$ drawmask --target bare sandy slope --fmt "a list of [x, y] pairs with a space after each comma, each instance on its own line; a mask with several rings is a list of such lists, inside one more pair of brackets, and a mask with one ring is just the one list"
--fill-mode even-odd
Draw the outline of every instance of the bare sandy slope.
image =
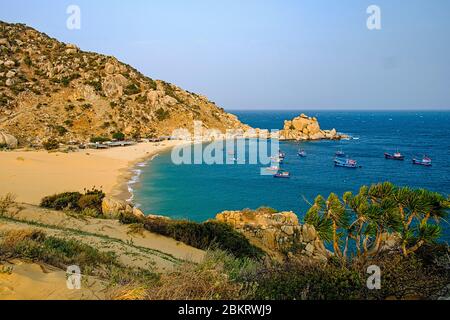
[[105, 150], [87, 150], [71, 153], [50, 153], [43, 151], [27, 151], [0, 152], [0, 196], [10, 192], [17, 196], [17, 201], [37, 205], [44, 196], [67, 191], [81, 191], [85, 188], [100, 187], [108, 194], [124, 198], [126, 194], [126, 180], [129, 176], [130, 166], [174, 146], [186, 142], [174, 141], [168, 141], [161, 143], [143, 143], [128, 147], [123, 147]]
[[[115, 220], [108, 220], [79, 217], [63, 212], [48, 210], [25, 204], [20, 204], [17, 209], [13, 209], [6, 215], [0, 218], [0, 239], [3, 232], [14, 230], [34, 229], [43, 231], [48, 235], [63, 239], [73, 239], [92, 246], [103, 252], [114, 252], [123, 265], [133, 268], [139, 268], [159, 272], [171, 271], [177, 266], [185, 261], [199, 262], [203, 260], [205, 252], [201, 250], [188, 246], [173, 239], [154, 234], [144, 230], [138, 234], [130, 233], [129, 227], [121, 224]], [[65, 271], [48, 266], [39, 265], [31, 262], [17, 261], [11, 261], [7, 263], [0, 263], [0, 300], [14, 300], [31, 299], [36, 300], [107, 299], [106, 284], [96, 278], [86, 278], [87, 283], [83, 284], [83, 290], [68, 290], [66, 286], [66, 276]], [[10, 273], [7, 268], [12, 268]]]
[[0, 265], [0, 269], [9, 270], [0, 273], [0, 300], [90, 300], [105, 299], [105, 284], [101, 281], [92, 277], [84, 277], [83, 284], [80, 290], [71, 290], [67, 288], [66, 281], [67, 280], [65, 271], [54, 268], [50, 266], [26, 262], [18, 260], [14, 260], [6, 264]]
[[15, 229], [37, 229], [60, 238], [75, 239], [90, 245], [102, 251], [112, 251], [116, 253], [120, 261], [127, 266], [151, 269], [160, 272], [171, 270], [182, 261], [200, 262], [204, 256], [204, 251], [186, 245], [173, 239], [148, 232], [144, 230], [138, 234], [131, 233], [129, 226], [123, 225], [116, 220], [95, 219], [70, 215], [64, 212], [54, 211], [40, 208], [29, 205], [20, 205], [20, 211], [0, 220], [0, 232]]

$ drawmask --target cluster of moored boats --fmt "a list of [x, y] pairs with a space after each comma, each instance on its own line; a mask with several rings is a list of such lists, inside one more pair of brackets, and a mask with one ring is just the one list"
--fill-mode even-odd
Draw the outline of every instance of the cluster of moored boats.
[[[415, 157], [412, 159], [412, 163], [415, 165], [430, 166], [432, 166], [432, 159], [426, 155], [422, 156], [424, 157]], [[400, 153], [401, 152], [397, 152], [393, 154], [385, 153], [385, 158], [391, 160], [396, 160], [403, 161], [405, 160], [405, 156]]]
[[[341, 151], [338, 151], [335, 156], [334, 162], [336, 166], [340, 167], [353, 168], [361, 168], [356, 160], [348, 158], [345, 153]], [[432, 159], [425, 155], [422, 157], [414, 157], [411, 162], [415, 165], [428, 166], [432, 166]], [[385, 159], [390, 160], [404, 161], [405, 159], [404, 155], [397, 151], [393, 154], [389, 153], [384, 154]]]
[[[271, 160], [278, 164], [265, 169], [267, 171], [273, 173], [273, 178], [290, 178], [291, 176], [290, 172], [281, 169], [281, 164], [283, 164], [286, 156], [286, 154], [280, 151], [279, 152], [278, 156], [272, 157]], [[358, 164], [357, 160], [352, 159], [342, 151], [335, 152], [334, 163], [336, 167], [350, 168], [354, 169], [363, 167]], [[415, 165], [427, 166], [428, 167], [432, 166], [432, 159], [425, 155], [422, 157], [414, 157], [411, 162]], [[406, 157], [398, 151], [394, 153], [385, 153], [384, 155], [385, 159], [389, 160], [393, 160], [404, 161]], [[308, 157], [306, 151], [302, 149], [298, 151], [298, 156], [302, 158]]]

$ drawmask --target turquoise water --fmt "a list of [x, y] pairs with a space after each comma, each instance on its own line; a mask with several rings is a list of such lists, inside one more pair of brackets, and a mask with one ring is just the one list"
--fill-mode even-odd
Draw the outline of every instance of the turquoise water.
[[[346, 191], [357, 191], [361, 185], [386, 181], [418, 188], [425, 188], [447, 194], [450, 189], [450, 112], [311, 112], [307, 115], [318, 117], [323, 129], [337, 128], [341, 132], [346, 133], [357, 139], [346, 141], [325, 141], [301, 143], [301, 148], [306, 150], [308, 158], [298, 158], [297, 153], [300, 144], [293, 142], [281, 142], [281, 148], [286, 154], [285, 169], [291, 172], [292, 178], [288, 180], [259, 175], [262, 165], [172, 165], [170, 153], [161, 154], [146, 166], [139, 168], [141, 172], [140, 181], [134, 185], [134, 199], [146, 212], [199, 221], [203, 221], [213, 217], [221, 211], [268, 206], [281, 210], [292, 210], [302, 217], [317, 194], [328, 195], [331, 191], [341, 195]], [[256, 127], [274, 129], [282, 128], [284, 120], [297, 116], [299, 112], [277, 111], [247, 112], [234, 112], [244, 122]], [[335, 168], [332, 161], [335, 152], [341, 149], [359, 162], [362, 168], [357, 170]], [[417, 154], [426, 154], [433, 158], [433, 167], [412, 166], [410, 159]], [[395, 152], [398, 148], [407, 158], [405, 162], [385, 160], [383, 154], [388, 151]], [[446, 240], [450, 240], [450, 228], [446, 225]]]

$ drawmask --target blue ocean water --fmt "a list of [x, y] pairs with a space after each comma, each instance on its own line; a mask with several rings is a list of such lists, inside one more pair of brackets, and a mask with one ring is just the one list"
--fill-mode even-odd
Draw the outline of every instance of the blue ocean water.
[[[134, 201], [140, 205], [145, 212], [198, 221], [203, 221], [213, 217], [220, 211], [267, 206], [282, 210], [292, 210], [302, 217], [318, 193], [327, 196], [331, 191], [341, 195], [347, 191], [357, 192], [360, 186], [385, 181], [390, 181], [398, 185], [429, 189], [448, 195], [450, 190], [450, 112], [432, 112], [310, 111], [305, 113], [318, 118], [322, 128], [327, 129], [334, 128], [355, 138], [348, 141], [323, 141], [298, 143], [292, 142], [281, 142], [281, 148], [286, 154], [286, 160], [283, 167], [292, 174], [291, 179], [277, 179], [259, 174], [262, 165], [172, 165], [170, 153], [162, 154], [157, 157], [141, 170], [140, 182], [134, 185]], [[281, 129], [285, 120], [299, 115], [299, 111], [241, 111], [234, 113], [244, 122], [254, 127], [274, 129]], [[358, 161], [362, 168], [356, 170], [334, 167], [333, 162], [334, 153], [340, 149]], [[414, 166], [411, 162], [413, 155], [429, 155], [433, 160], [433, 167]], [[407, 157], [406, 162], [384, 160], [384, 152], [394, 152], [398, 149]], [[308, 153], [308, 158], [299, 158], [296, 153], [300, 147]], [[450, 226], [445, 224], [445, 240], [450, 240]]]

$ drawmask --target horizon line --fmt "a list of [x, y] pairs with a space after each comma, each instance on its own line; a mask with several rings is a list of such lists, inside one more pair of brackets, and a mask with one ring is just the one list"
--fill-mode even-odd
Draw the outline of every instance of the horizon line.
[[373, 112], [380, 111], [378, 112], [395, 111], [421, 111], [419, 112], [435, 111], [450, 112], [450, 108], [437, 108], [415, 109], [400, 109], [402, 108], [388, 109], [356, 108], [294, 108], [283, 108], [275, 109], [277, 108], [272, 109], [272, 108], [267, 109], [249, 108], [223, 108], [227, 111], [368, 111]]

